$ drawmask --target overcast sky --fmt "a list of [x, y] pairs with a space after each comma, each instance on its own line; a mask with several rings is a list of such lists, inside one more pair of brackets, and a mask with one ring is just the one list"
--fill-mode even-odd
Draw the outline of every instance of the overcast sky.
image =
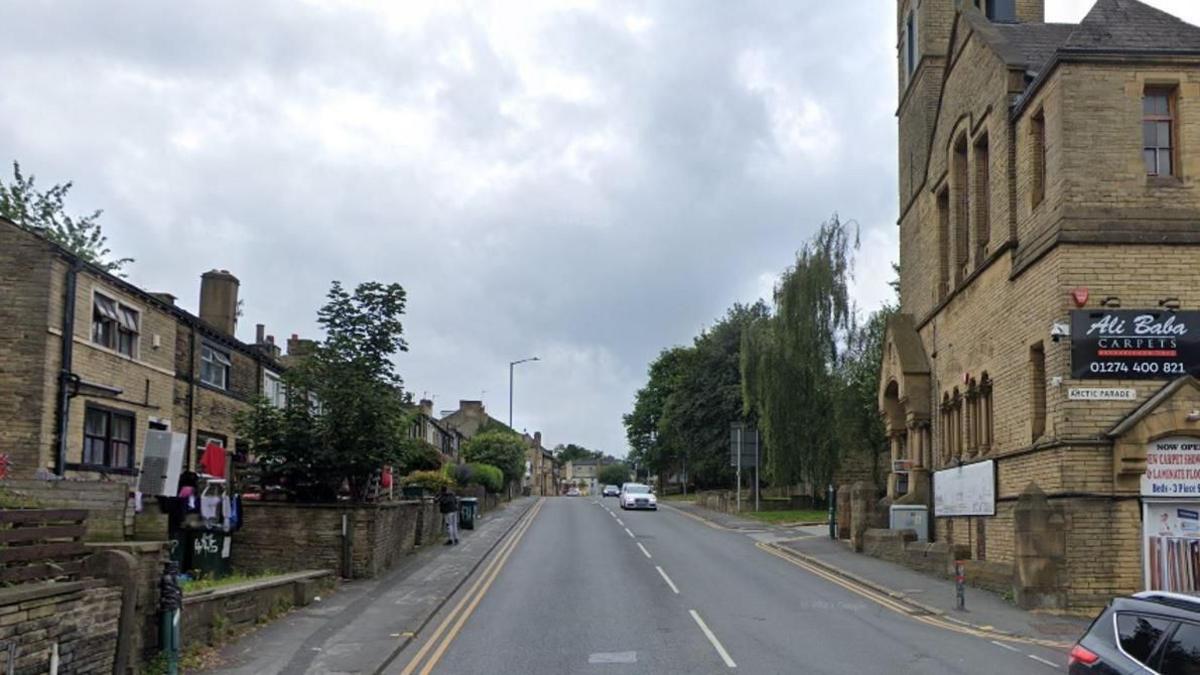
[[[481, 396], [493, 416], [507, 419], [508, 361], [535, 355], [542, 361], [517, 367], [515, 427], [543, 431], [547, 444], [575, 442], [621, 456], [626, 448], [621, 422], [652, 358], [665, 346], [686, 343], [734, 302], [763, 298], [806, 237], [835, 211], [863, 228], [855, 295], [865, 311], [885, 301], [897, 244], [894, 4], [885, 0], [733, 2], [723, 0], [659, 2], [543, 0], [472, 2], [335, 2], [331, 0], [181, 3], [143, 2], [8, 3], [4, 11], [5, 38], [0, 45], [0, 159], [17, 159], [44, 184], [74, 180], [73, 210], [105, 209], [102, 221], [114, 252], [136, 258], [128, 277], [142, 287], [174, 293], [194, 312], [201, 272], [224, 267], [239, 277], [245, 306], [238, 337], [250, 342], [259, 321], [282, 342], [289, 333], [316, 334], [315, 315], [331, 280], [400, 282], [410, 294], [405, 330], [412, 350], [398, 359], [409, 389], [442, 410]], [[1077, 21], [1092, 3], [1086, 0], [1048, 0], [1048, 21]], [[1152, 4], [1200, 22], [1200, 2], [1157, 0]]]

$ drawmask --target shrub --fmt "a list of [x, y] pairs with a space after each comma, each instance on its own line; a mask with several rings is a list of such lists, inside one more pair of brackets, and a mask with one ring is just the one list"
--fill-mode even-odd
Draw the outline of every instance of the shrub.
[[406, 486], [417, 486], [425, 488], [432, 491], [436, 491], [443, 487], [454, 487], [455, 483], [454, 480], [440, 471], [415, 471], [410, 473], [402, 479], [402, 484]]
[[505, 479], [511, 481], [520, 480], [525, 468], [525, 457], [526, 447], [521, 437], [511, 431], [493, 430], [478, 434], [466, 442], [462, 449], [462, 457], [471, 462], [485, 463], [500, 469]]
[[475, 475], [471, 465], [465, 464], [455, 464], [453, 465], [447, 464], [444, 468], [446, 475], [452, 479], [459, 485], [464, 486], [477, 483]]
[[498, 468], [489, 464], [479, 463], [473, 463], [468, 465], [472, 475], [472, 482], [479, 485], [483, 486], [488, 493], [495, 494], [501, 492], [504, 486], [504, 476], [502, 471]]

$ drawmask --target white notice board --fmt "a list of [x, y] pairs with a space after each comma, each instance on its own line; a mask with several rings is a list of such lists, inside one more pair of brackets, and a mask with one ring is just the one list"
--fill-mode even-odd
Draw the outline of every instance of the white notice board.
[[935, 517], [957, 516], [995, 516], [995, 460], [988, 460], [937, 471], [933, 475], [934, 511]]

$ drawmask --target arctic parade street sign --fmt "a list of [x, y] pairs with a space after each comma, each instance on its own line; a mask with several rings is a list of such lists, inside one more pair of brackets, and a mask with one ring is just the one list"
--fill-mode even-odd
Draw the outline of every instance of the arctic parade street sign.
[[1072, 377], [1076, 379], [1152, 379], [1171, 380], [1188, 373], [1200, 374], [1200, 311], [1141, 310], [1077, 310], [1071, 312]]

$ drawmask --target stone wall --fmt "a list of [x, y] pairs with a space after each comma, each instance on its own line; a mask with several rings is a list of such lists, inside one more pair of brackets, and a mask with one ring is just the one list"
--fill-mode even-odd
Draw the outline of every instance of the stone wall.
[[51, 248], [47, 243], [5, 221], [0, 220], [0, 298], [5, 299], [0, 304], [0, 432], [0, 460], [5, 460], [11, 476], [31, 477], [42, 464], [39, 447], [40, 423], [47, 407], [53, 412], [54, 401], [43, 396], [45, 377], [55, 378], [44, 370], [49, 335], [47, 331]]
[[136, 599], [135, 606], [137, 633], [131, 637], [130, 649], [133, 660], [151, 658], [158, 651], [159, 639], [159, 586], [168, 556], [166, 542], [106, 542], [88, 544], [95, 550], [116, 550], [130, 554], [136, 561], [135, 577], [133, 581], [136, 587]]
[[276, 617], [289, 609], [310, 604], [320, 588], [331, 586], [334, 582], [329, 571], [282, 575], [185, 595], [181, 630], [183, 645], [216, 644], [259, 623]]
[[899, 564], [924, 573], [947, 579], [954, 578], [954, 564], [956, 560], [965, 560], [965, 580], [968, 585], [999, 593], [1013, 592], [1014, 569], [1012, 564], [992, 561], [968, 560], [968, 551], [965, 546], [952, 544], [944, 541], [923, 543], [916, 541], [916, 533], [911, 530], [868, 529], [864, 534], [863, 553]]
[[120, 588], [101, 585], [97, 582], [71, 582], [52, 584], [27, 584], [0, 589], [0, 672], [7, 672], [14, 648], [16, 654], [13, 672], [17, 675], [40, 675], [49, 672], [52, 647], [57, 643], [60, 675], [70, 675], [87, 673], [108, 674], [112, 672], [116, 653], [121, 605]]
[[116, 481], [81, 480], [10, 480], [0, 481], [0, 489], [17, 496], [34, 500], [41, 508], [79, 508], [88, 510], [86, 541], [116, 541], [124, 539], [132, 530], [132, 509], [128, 509], [128, 487], [124, 482]]
[[[362, 505], [330, 504], [303, 504], [246, 501], [244, 505], [243, 528], [235, 534], [231, 550], [232, 564], [237, 571], [249, 573], [286, 572], [320, 569], [328, 569], [348, 578], [374, 577], [390, 568], [404, 555], [416, 547], [435, 540], [440, 529], [440, 517], [435, 504], [428, 501], [404, 501]], [[342, 532], [344, 515], [349, 533], [350, 565], [345, 564], [345, 543]]]

